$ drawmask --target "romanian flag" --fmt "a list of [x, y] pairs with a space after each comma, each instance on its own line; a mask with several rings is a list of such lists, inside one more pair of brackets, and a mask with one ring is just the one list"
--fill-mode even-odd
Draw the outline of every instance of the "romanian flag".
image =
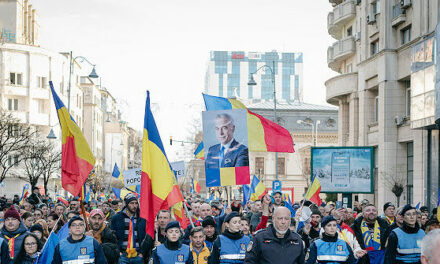
[[319, 206], [322, 204], [322, 201], [319, 196], [321, 189], [321, 185], [316, 176], [312, 183], [305, 196], [305, 199], [309, 200]]
[[22, 194], [21, 199], [20, 197], [19, 204], [21, 205], [27, 197], [29, 194], [29, 186], [30, 188], [29, 184], [25, 184], [23, 187]]
[[[293, 140], [290, 133], [285, 128], [259, 115], [247, 110], [247, 120], [249, 151], [254, 152], [287, 152], [294, 153]], [[216, 110], [248, 109], [241, 102], [235, 99], [230, 99], [203, 94], [206, 108], [207, 111]]]
[[193, 179], [192, 180], [192, 187], [193, 191], [197, 193], [198, 194], [199, 194], [201, 190], [201, 186], [200, 186], [199, 182]]
[[[122, 181], [123, 183], [123, 175], [119, 169], [116, 163], [115, 162], [113, 173], [112, 171], [112, 176], [117, 179]], [[116, 188], [112, 187], [113, 191], [118, 199], [121, 199], [121, 189]]]
[[171, 207], [171, 212], [174, 217], [180, 224], [181, 228], [186, 229], [186, 228], [189, 224], [189, 220], [186, 215], [185, 212], [183, 205], [183, 202], [178, 202]]
[[56, 196], [57, 200], [64, 204], [66, 206], [70, 205], [69, 204], [69, 203], [64, 197], [57, 194]]
[[168, 160], [152, 113], [150, 107], [150, 98], [148, 90], [147, 95], [145, 112], [143, 136], [142, 157], [141, 191], [140, 200], [140, 216], [147, 220], [147, 233], [154, 238], [154, 228], [155, 218], [158, 212], [163, 209], [168, 209], [176, 203], [183, 201], [183, 197], [177, 184], [175, 184], [176, 179]]
[[198, 159], [200, 159], [204, 160], [204, 147], [203, 140], [197, 147], [194, 153], [195, 157]]
[[254, 175], [252, 180], [251, 187], [251, 194], [250, 198], [252, 201], [256, 201], [261, 199], [263, 196], [267, 194], [267, 191], [265, 186], [263, 182], [261, 181]]
[[95, 159], [85, 138], [80, 129], [71, 116], [61, 100], [56, 93], [53, 86], [53, 84], [50, 80], [50, 85], [62, 132], [62, 154], [61, 169], [62, 187], [74, 196], [78, 196], [88, 176], [93, 168], [95, 163]]

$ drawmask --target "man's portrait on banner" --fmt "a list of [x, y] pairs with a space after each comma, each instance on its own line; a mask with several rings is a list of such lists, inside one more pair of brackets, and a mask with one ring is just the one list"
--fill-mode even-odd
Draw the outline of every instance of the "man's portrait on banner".
[[208, 151], [205, 151], [205, 167], [209, 169], [220, 168], [249, 166], [249, 153], [247, 145], [247, 118], [245, 110], [223, 110], [221, 111], [215, 111], [203, 112], [204, 145], [206, 144]]

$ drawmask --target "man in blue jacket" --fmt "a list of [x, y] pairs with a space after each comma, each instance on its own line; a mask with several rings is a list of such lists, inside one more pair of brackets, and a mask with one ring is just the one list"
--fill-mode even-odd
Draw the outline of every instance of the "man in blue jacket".
[[27, 229], [21, 221], [19, 213], [13, 205], [4, 213], [4, 225], [1, 230], [0, 237], [4, 239], [8, 243], [9, 247], [9, 254], [12, 261], [18, 253], [22, 245], [24, 237], [28, 234]]
[[[125, 207], [112, 218], [111, 225], [111, 229], [115, 231], [121, 256], [120, 257], [119, 263], [143, 263], [143, 253], [140, 246], [146, 235], [146, 220], [140, 217], [139, 212], [139, 204], [136, 196], [130, 193], [126, 195], [124, 199]], [[136, 253], [134, 257], [130, 253], [130, 258], [127, 253], [127, 249], [129, 234], [130, 224], [132, 227], [134, 238], [135, 243]]]
[[217, 115], [215, 122], [215, 130], [217, 139], [220, 143], [212, 146], [209, 148], [205, 164], [207, 168], [212, 169], [227, 167], [236, 167], [249, 166], [249, 159], [248, 148], [244, 145], [236, 141], [234, 138], [235, 127], [233, 118], [229, 115], [224, 113]]

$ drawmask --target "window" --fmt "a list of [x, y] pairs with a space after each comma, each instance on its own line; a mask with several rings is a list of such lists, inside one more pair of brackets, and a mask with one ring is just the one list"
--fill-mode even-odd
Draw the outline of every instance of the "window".
[[371, 10], [372, 14], [379, 14], [380, 12], [380, 0], [378, 0], [372, 3], [371, 4]]
[[11, 72], [10, 75], [10, 84], [12, 85], [21, 86], [22, 84], [22, 74], [20, 73], [15, 73]]
[[401, 43], [402, 45], [407, 43], [411, 41], [411, 26], [407, 27], [401, 30]]
[[413, 201], [413, 155], [414, 157], [413, 148], [413, 142], [408, 142], [407, 145], [407, 203], [412, 205]]
[[18, 155], [9, 155], [8, 158], [8, 166], [17, 166], [19, 162], [19, 160]]
[[377, 123], [379, 118], [379, 98], [377, 95], [374, 99], [374, 122]]
[[376, 41], [371, 42], [370, 47], [371, 51], [370, 52], [371, 56], [373, 56], [378, 53], [379, 49], [379, 40], [374, 40]]
[[18, 136], [19, 130], [20, 129], [18, 125], [16, 124], [12, 124], [8, 125], [8, 135], [11, 136], [15, 137]]
[[410, 81], [406, 81], [405, 84], [406, 89], [405, 104], [406, 105], [405, 114], [408, 117], [410, 117], [411, 113], [411, 85]]
[[352, 64], [348, 64], [346, 68], [346, 73], [351, 73], [352, 71]]
[[287, 174], [285, 172], [285, 158], [283, 157], [279, 157], [278, 160], [278, 165], [277, 163], [278, 169], [278, 173], [279, 175], [283, 175]]
[[264, 173], [264, 157], [256, 157], [255, 160], [255, 173], [258, 175], [263, 175]]
[[47, 88], [47, 78], [45, 77], [37, 76], [37, 87], [40, 88]]
[[18, 110], [18, 99], [8, 99], [8, 110]]
[[353, 34], [352, 26], [350, 26], [347, 30], [347, 37], [354, 35]]

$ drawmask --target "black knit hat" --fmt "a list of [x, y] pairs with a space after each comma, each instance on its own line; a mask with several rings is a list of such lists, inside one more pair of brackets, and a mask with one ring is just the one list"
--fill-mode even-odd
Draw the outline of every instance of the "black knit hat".
[[39, 224], [35, 224], [30, 227], [30, 232], [38, 231], [42, 233], [43, 235], [44, 233], [43, 227]]
[[225, 217], [224, 222], [225, 222], [229, 223], [230, 220], [235, 217], [240, 217], [239, 213], [234, 211], [230, 213]]
[[315, 207], [314, 206], [311, 210], [311, 215], [318, 215], [322, 217], [322, 215], [319, 209]]
[[202, 222], [202, 227], [205, 227], [209, 225], [215, 227], [216, 227], [216, 223], [215, 219], [211, 216], [208, 216], [204, 218]]
[[168, 223], [165, 228], [165, 232], [167, 232], [168, 229], [173, 228], [179, 228], [180, 230], [180, 225], [178, 221], [172, 221]]
[[417, 209], [414, 207], [409, 204], [408, 204], [404, 206], [399, 213], [401, 216], [405, 215], [406, 212], [413, 209]]
[[70, 228], [71, 224], [75, 221], [79, 220], [83, 222], [84, 222], [84, 219], [81, 217], [77, 215], [74, 216], [70, 219], [68, 223], [68, 227]]
[[383, 211], [386, 211], [387, 208], [391, 206], [395, 208], [394, 204], [390, 202], [388, 202], [384, 204]]
[[333, 221], [336, 221], [336, 219], [331, 215], [324, 217], [321, 223], [321, 226], [324, 227], [329, 223]]

